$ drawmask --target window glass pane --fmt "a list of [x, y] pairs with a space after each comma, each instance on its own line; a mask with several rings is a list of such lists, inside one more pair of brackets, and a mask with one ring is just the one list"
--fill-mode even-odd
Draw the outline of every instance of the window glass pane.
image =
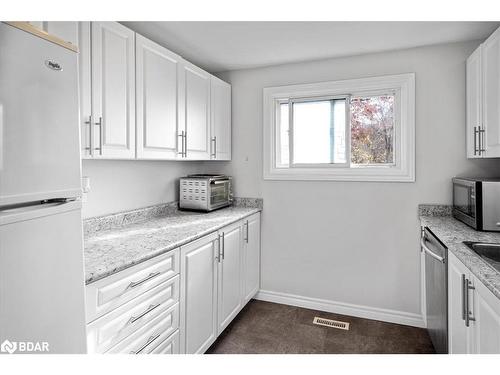
[[340, 163], [345, 162], [345, 99], [339, 100], [323, 100], [293, 103], [293, 162], [296, 164], [317, 164]]
[[276, 144], [277, 156], [276, 160], [277, 164], [277, 167], [288, 167], [289, 163], [289, 110], [288, 103], [279, 104], [278, 124], [277, 129]]
[[352, 97], [350, 104], [351, 126], [351, 162], [354, 164], [394, 164], [394, 95], [384, 95], [382, 96], [358, 97]]

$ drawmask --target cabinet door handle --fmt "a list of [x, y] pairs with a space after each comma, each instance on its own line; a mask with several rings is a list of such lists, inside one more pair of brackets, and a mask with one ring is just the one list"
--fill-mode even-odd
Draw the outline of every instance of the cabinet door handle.
[[88, 116], [88, 121], [84, 121], [84, 125], [88, 125], [89, 131], [88, 129], [89, 139], [89, 143], [88, 147], [85, 147], [84, 149], [89, 151], [90, 155], [92, 151], [92, 144], [93, 146], [92, 137], [92, 133], [93, 135], [92, 128], [92, 115]]
[[187, 157], [187, 131], [185, 131], [184, 134], [184, 157]]
[[217, 147], [217, 139], [215, 135], [211, 140], [213, 144], [213, 151], [211, 155], [214, 159], [216, 159]]
[[225, 234], [223, 231], [222, 236], [222, 260], [224, 260], [225, 256]]
[[476, 320], [474, 316], [471, 316], [471, 313], [469, 303], [470, 302], [469, 297], [469, 290], [474, 290], [475, 288], [472, 284], [469, 279], [466, 278], [465, 281], [466, 289], [465, 287], [466, 299], [465, 297], [466, 302], [466, 306], [465, 323], [466, 327], [469, 327], [470, 323], [470, 321], [474, 321]]
[[217, 260], [220, 264], [221, 262], [221, 236], [222, 235], [218, 234], [217, 245], [218, 243], [217, 254]]
[[478, 146], [479, 155], [483, 155], [481, 154], [487, 150], [484, 147], [484, 141], [485, 129], [482, 128], [482, 126], [478, 126], [478, 142], [479, 148]]
[[473, 140], [474, 148], [474, 155], [477, 155], [478, 150], [477, 149], [477, 128], [475, 125], [474, 130], [474, 142]]
[[467, 309], [466, 302], [466, 292], [467, 294], [466, 287], [466, 279], [464, 274], [463, 273], [461, 277], [462, 289], [462, 320], [466, 321], [466, 313]]
[[249, 241], [249, 222], [250, 221], [246, 220], [245, 227], [245, 242], [248, 243]]
[[102, 154], [103, 136], [103, 125], [102, 127], [103, 121], [102, 123], [103, 119], [102, 117], [103, 116], [99, 117], [99, 121], [94, 123], [94, 125], [99, 126], [99, 147], [95, 148], [93, 150], [100, 151], [101, 156]]
[[181, 150], [180, 152], [177, 153], [183, 157], [184, 157], [184, 141], [185, 131], [181, 131], [181, 132], [182, 133], [177, 136], [181, 138], [180, 142]]

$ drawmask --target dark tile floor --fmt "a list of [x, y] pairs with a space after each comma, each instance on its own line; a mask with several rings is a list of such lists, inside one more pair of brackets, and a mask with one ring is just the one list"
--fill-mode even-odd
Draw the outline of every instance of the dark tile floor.
[[[207, 352], [211, 354], [298, 354], [305, 353], [328, 354], [369, 354], [392, 354], [399, 353], [403, 354], [434, 353], [434, 349], [426, 330], [418, 328], [372, 320], [334, 314], [274, 303], [252, 300], [239, 314], [220, 336]], [[313, 325], [312, 321], [315, 316], [349, 322], [351, 330], [347, 331], [328, 327]]]

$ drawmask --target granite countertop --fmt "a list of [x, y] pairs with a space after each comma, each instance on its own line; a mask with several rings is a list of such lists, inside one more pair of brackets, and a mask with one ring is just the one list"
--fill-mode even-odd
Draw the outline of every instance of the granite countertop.
[[477, 231], [448, 215], [442, 216], [429, 216], [420, 214], [421, 225], [429, 228], [454, 255], [490, 290], [492, 291], [494, 295], [500, 298], [500, 273], [487, 263], [478, 255], [461, 242], [463, 241], [500, 243], [500, 233], [490, 232], [481, 232]]
[[127, 224], [121, 227], [105, 230], [88, 232], [84, 239], [85, 279], [86, 285], [139, 263], [147, 260], [204, 236], [254, 213], [261, 211], [260, 207], [230, 207], [206, 213], [173, 210], [159, 216], [147, 218], [141, 221]]

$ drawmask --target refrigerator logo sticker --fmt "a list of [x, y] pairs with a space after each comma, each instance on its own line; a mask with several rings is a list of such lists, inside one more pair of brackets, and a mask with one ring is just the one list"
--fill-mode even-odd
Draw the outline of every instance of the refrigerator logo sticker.
[[6, 339], [0, 346], [0, 352], [12, 354], [16, 352], [49, 352], [49, 343], [44, 341], [39, 341], [35, 342], [27, 341], [12, 342]]
[[57, 71], [61, 71], [63, 70], [61, 65], [58, 63], [52, 60], [46, 60], [45, 63], [46, 66], [51, 69]]

